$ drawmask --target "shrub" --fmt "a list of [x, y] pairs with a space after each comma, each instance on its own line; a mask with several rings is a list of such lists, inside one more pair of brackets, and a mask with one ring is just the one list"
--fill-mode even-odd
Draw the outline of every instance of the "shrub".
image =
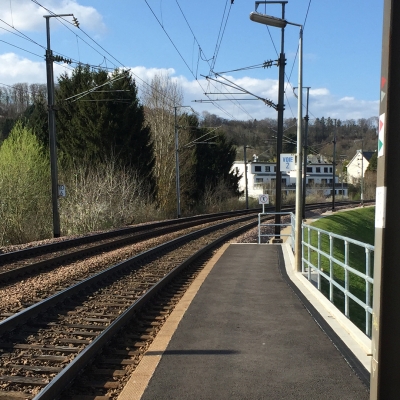
[[21, 122], [17, 122], [7, 139], [1, 144], [0, 151], [0, 243], [2, 245], [22, 243], [45, 238], [50, 236], [52, 220], [51, 195], [50, 164], [48, 158], [33, 132], [29, 129], [23, 126]]
[[118, 166], [113, 160], [101, 165], [71, 167], [61, 173], [66, 189], [66, 197], [60, 200], [60, 217], [63, 234], [75, 234], [115, 228], [158, 218], [158, 214], [152, 201], [145, 183], [139, 179], [137, 174]]

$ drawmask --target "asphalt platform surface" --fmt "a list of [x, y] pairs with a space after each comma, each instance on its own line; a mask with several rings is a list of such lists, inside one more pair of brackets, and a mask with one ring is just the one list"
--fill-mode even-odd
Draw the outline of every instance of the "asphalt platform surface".
[[335, 399], [358, 400], [369, 399], [367, 383], [361, 379], [365, 372], [351, 367], [340, 349], [317, 323], [318, 318], [312, 316], [306, 303], [289, 286], [283, 264], [281, 245], [231, 244], [214, 266], [183, 317], [143, 395], [141, 400], [170, 399], [323, 399]]

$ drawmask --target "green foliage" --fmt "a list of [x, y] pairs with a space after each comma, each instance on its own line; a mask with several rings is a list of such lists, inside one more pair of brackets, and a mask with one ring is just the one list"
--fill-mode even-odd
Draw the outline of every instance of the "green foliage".
[[[198, 144], [196, 147], [196, 190], [193, 194], [193, 198], [197, 200], [201, 199], [206, 189], [212, 190], [218, 186], [220, 182], [224, 182], [227, 189], [232, 196], [239, 197], [238, 183], [240, 179], [231, 169], [236, 156], [236, 150], [232, 142], [227, 139], [224, 133], [216, 131], [215, 136], [211, 141], [215, 144]], [[199, 129], [195, 135], [199, 138], [208, 132], [204, 129]]]
[[[59, 79], [56, 95], [57, 108], [56, 117], [57, 144], [64, 161], [75, 165], [80, 164], [84, 165], [91, 163], [100, 164], [112, 159], [117, 159], [120, 164], [137, 172], [142, 177], [146, 179], [150, 187], [154, 190], [154, 180], [152, 174], [154, 159], [149, 127], [145, 126], [143, 106], [139, 103], [135, 81], [127, 71], [115, 71], [110, 77], [107, 71], [95, 71], [86, 66], [81, 65], [74, 70], [71, 77], [65, 73]], [[33, 128], [41, 142], [47, 146], [48, 140], [47, 114], [44, 99], [38, 98], [33, 107], [27, 110], [28, 126]]]
[[0, 143], [5, 139], [7, 138], [11, 131], [16, 121], [14, 118], [4, 118], [0, 119]]
[[372, 156], [370, 160], [369, 159], [369, 164], [367, 168], [367, 171], [371, 171], [376, 172], [377, 170], [377, 152], [375, 152]]
[[24, 127], [19, 121], [12, 130], [9, 136], [3, 143], [0, 148], [0, 244], [4, 245], [12, 243], [22, 243], [48, 237], [51, 231], [51, 208], [50, 175], [49, 161], [36, 137], [30, 129]]
[[43, 95], [39, 95], [36, 100], [35, 103], [28, 107], [23, 114], [22, 119], [28, 128], [32, 129], [36, 135], [40, 143], [46, 148], [49, 146], [48, 118], [46, 99]]
[[[72, 77], [63, 74], [59, 80], [59, 88], [56, 95], [60, 100], [60, 110], [57, 115], [58, 129], [58, 139], [60, 148], [68, 158], [76, 160], [87, 160], [91, 162], [95, 162], [116, 157], [123, 166], [133, 168], [142, 176], [152, 179], [150, 172], [154, 162], [150, 140], [150, 129], [144, 125], [144, 118], [143, 107], [139, 104], [135, 82], [127, 71], [115, 71], [109, 80], [108, 72], [102, 71], [92, 71], [87, 67], [80, 67], [74, 70]], [[93, 91], [81, 98], [77, 97], [70, 100], [61, 101], [82, 92], [93, 90]], [[95, 90], [94, 89], [98, 85], [105, 85]]]

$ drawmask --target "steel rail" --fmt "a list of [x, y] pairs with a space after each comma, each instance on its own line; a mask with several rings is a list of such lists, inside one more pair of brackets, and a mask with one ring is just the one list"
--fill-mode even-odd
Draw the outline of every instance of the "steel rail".
[[140, 233], [147, 230], [161, 228], [167, 226], [180, 226], [190, 222], [205, 220], [206, 221], [211, 221], [219, 219], [233, 217], [237, 215], [249, 214], [258, 212], [260, 209], [252, 209], [250, 210], [242, 210], [210, 214], [206, 214], [183, 218], [176, 220], [168, 220], [155, 222], [143, 225], [137, 225], [89, 235], [77, 238], [64, 240], [53, 243], [31, 247], [21, 250], [0, 254], [0, 266], [12, 261], [21, 260], [26, 258], [53, 252], [62, 250], [66, 250], [69, 248], [92, 243], [99, 241], [136, 233]]
[[55, 294], [50, 297], [35, 304], [11, 316], [0, 322], [0, 335], [15, 329], [19, 325], [24, 324], [30, 319], [46, 311], [50, 308], [55, 306], [59, 303], [74, 296], [78, 293], [85, 290], [90, 286], [95, 285], [112, 275], [129, 268], [149, 257], [173, 247], [179, 245], [184, 242], [225, 227], [235, 223], [253, 218], [253, 216], [245, 216], [239, 220], [225, 222], [202, 229], [169, 241], [139, 254], [129, 259], [116, 264], [74, 285]]
[[165, 225], [156, 229], [152, 228], [145, 230], [141, 229], [137, 232], [132, 232], [130, 236], [115, 240], [111, 237], [109, 242], [99, 244], [56, 256], [49, 259], [43, 260], [19, 267], [8, 271], [0, 272], [0, 281], [6, 281], [11, 279], [15, 279], [24, 274], [31, 273], [61, 264], [66, 261], [81, 259], [91, 255], [106, 251], [110, 251], [114, 249], [157, 236], [166, 234], [178, 229], [186, 229], [204, 223], [209, 223], [219, 219], [222, 217], [215, 216], [205, 219], [197, 219], [183, 222], [178, 225]]
[[[136, 310], [141, 307], [150, 299], [177, 276], [182, 270], [199, 258], [206, 252], [215, 247], [220, 243], [249, 229], [257, 225], [257, 221], [249, 223], [226, 234], [202, 248], [171, 271], [142, 296], [138, 299], [100, 334], [80, 353], [75, 357], [73, 361], [69, 364], [44, 388], [35, 396], [33, 400], [51, 400], [58, 397], [68, 385], [112, 337], [125, 325], [131, 320]], [[182, 238], [191, 238], [210, 231], [215, 230], [215, 227], [210, 227], [173, 240], [167, 244], [178, 243], [182, 242]], [[166, 243], [156, 248], [167, 247]], [[150, 250], [142, 254], [150, 255]], [[228, 226], [230, 223], [224, 223], [220, 225]]]

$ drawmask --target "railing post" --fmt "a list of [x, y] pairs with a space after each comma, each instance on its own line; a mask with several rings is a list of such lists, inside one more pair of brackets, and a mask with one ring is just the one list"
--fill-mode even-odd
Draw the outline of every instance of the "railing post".
[[[321, 233], [322, 232], [318, 231], [318, 252], [317, 261], [318, 277], [321, 270]], [[311, 273], [310, 275], [310, 280], [311, 278]], [[309, 269], [311, 269], [310, 267]]]
[[345, 313], [346, 317], [349, 317], [349, 299], [348, 295], [349, 289], [349, 273], [347, 268], [349, 265], [349, 244], [347, 240], [345, 240], [345, 267], [346, 265], [345, 272]]
[[330, 242], [330, 272], [329, 291], [330, 300], [333, 304], [333, 284], [332, 282], [334, 278], [333, 275], [333, 239], [332, 235], [329, 236]]
[[[371, 335], [371, 317], [370, 313], [368, 309], [369, 308], [371, 307], [370, 296], [370, 284], [369, 280], [366, 279], [366, 297], [365, 301], [366, 305], [366, 327], [365, 331], [367, 336], [370, 337]], [[366, 271], [365, 273], [367, 277], [370, 277], [370, 250], [367, 248], [365, 248], [366, 256]]]
[[311, 262], [311, 250], [309, 246], [311, 245], [311, 230], [309, 226], [308, 227], [308, 279], [311, 280], [311, 266], [310, 268]]

